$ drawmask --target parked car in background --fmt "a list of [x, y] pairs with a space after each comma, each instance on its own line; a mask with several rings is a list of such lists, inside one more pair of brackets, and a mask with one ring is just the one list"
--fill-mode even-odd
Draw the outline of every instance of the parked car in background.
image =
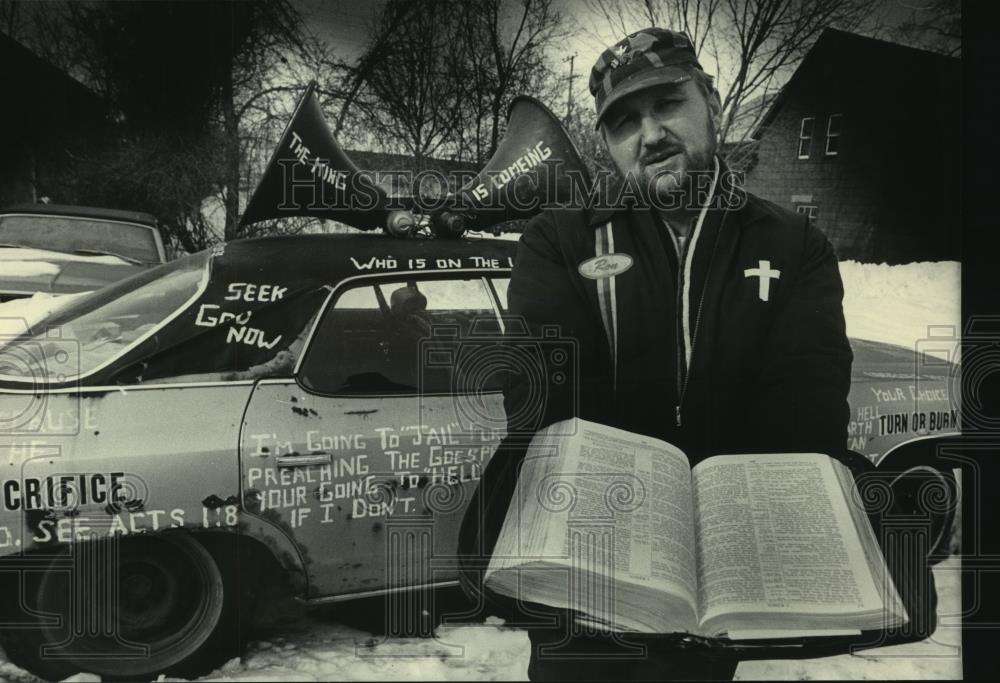
[[16, 298], [29, 297], [36, 293], [63, 294], [91, 291], [167, 261], [167, 254], [156, 219], [147, 213], [98, 208], [48, 204], [27, 204], [13, 206], [0, 210], [0, 302]]
[[[501, 369], [537, 373], [539, 387], [572, 376], [573, 350], [557, 337], [518, 340], [517, 321], [507, 315], [507, 290], [516, 243], [489, 238], [451, 240], [395, 239], [380, 234], [284, 236], [231, 242], [151, 269], [74, 300], [13, 339], [0, 341], [0, 530], [0, 606], [6, 606], [4, 644], [13, 662], [54, 680], [80, 669], [125, 680], [205, 673], [239, 653], [259, 585], [287, 576], [300, 598], [311, 605], [456, 583], [455, 549], [460, 522], [481, 473], [505, 433]], [[956, 415], [948, 395], [951, 364], [929, 364], [907, 349], [852, 339], [856, 355], [851, 428], [844, 444], [876, 461], [907, 438], [955, 433]], [[521, 349], [517, 368], [497, 353], [501, 339]]]

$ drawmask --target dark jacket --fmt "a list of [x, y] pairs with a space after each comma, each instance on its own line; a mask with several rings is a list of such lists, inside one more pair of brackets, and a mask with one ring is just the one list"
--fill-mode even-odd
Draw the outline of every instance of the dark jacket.
[[[682, 254], [677, 255], [665, 227], [649, 209], [547, 211], [531, 220], [520, 239], [508, 295], [510, 314], [523, 319], [532, 334], [541, 335], [542, 326], [553, 325], [574, 345], [580, 371], [559, 386], [547, 381], [545, 399], [536, 411], [523, 411], [539, 388], [522, 373], [513, 376], [505, 394], [506, 414], [520, 416], [509, 425], [510, 435], [488, 464], [462, 529], [459, 552], [488, 557], [507, 509], [521, 458], [533, 430], [572, 415], [665, 440], [683, 449], [693, 465], [713, 454], [759, 452], [842, 452], [845, 447], [852, 357], [842, 308], [843, 288], [831, 242], [804, 217], [744, 192], [723, 169], [702, 223], [693, 227]], [[769, 275], [765, 302], [758, 270]]]

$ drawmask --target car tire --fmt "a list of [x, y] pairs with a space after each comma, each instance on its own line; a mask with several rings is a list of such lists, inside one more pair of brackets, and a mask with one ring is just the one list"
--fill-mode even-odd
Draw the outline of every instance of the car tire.
[[[3, 645], [11, 662], [47, 680], [59, 680], [79, 671], [100, 675], [103, 680], [153, 680], [161, 674], [186, 678], [202, 676], [240, 654], [245, 642], [243, 624], [250, 623], [254, 593], [238, 570], [235, 537], [204, 543], [184, 532], [75, 544], [72, 557], [68, 552], [52, 561], [48, 570], [27, 578], [25, 595], [29, 608], [58, 618], [39, 628], [23, 628], [4, 632]], [[117, 572], [96, 571], [92, 568], [114, 566]], [[111, 586], [117, 586], [117, 598], [109, 597]]]

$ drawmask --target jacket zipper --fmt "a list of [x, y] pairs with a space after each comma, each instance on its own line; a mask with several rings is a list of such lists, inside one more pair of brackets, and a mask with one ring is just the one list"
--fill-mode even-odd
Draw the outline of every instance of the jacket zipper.
[[677, 313], [675, 322], [676, 348], [676, 394], [677, 400], [675, 411], [676, 426], [680, 427], [682, 422], [681, 417], [681, 404], [686, 385], [686, 373], [684, 373], [683, 356], [684, 350], [683, 327], [683, 311], [682, 304], [684, 259], [689, 243], [685, 241], [685, 246], [683, 250], [678, 249], [678, 244], [672, 228], [667, 224], [667, 229], [677, 257], [677, 285], [676, 308]]
[[[677, 319], [675, 324], [677, 341], [676, 345], [677, 351], [677, 383], [676, 426], [680, 427], [682, 423], [681, 406], [686, 385], [686, 374], [683, 359], [684, 350], [683, 327], [683, 317], [684, 313], [682, 305], [683, 277], [683, 266], [679, 265], [678, 272]], [[679, 264], [684, 263], [679, 257]]]
[[[707, 278], [711, 271], [721, 232], [721, 228], [725, 221], [724, 214], [711, 249], [706, 280], [702, 285], [693, 326], [691, 330], [691, 347], [687, 365], [682, 364], [682, 356], [684, 345], [683, 333], [684, 313], [682, 306], [682, 300], [684, 269], [688, 252], [691, 247], [691, 243], [702, 224], [708, 204], [703, 208], [696, 224], [687, 237], [682, 254], [678, 259], [677, 316], [676, 324], [677, 345], [677, 402], [675, 408], [676, 427], [680, 427], [682, 423], [682, 406], [690, 375], [690, 366], [693, 356], [707, 284]], [[715, 161], [716, 175], [710, 193], [713, 197], [715, 193], [715, 185], [719, 172], [719, 163], [717, 157]], [[676, 247], [676, 240], [674, 240], [675, 251], [679, 251]]]
[[[690, 367], [687, 367], [683, 377], [683, 381], [679, 380], [678, 401], [676, 407], [676, 426], [680, 427], [682, 423], [681, 416], [681, 408], [684, 396], [687, 387], [690, 374]], [[694, 327], [692, 328], [691, 349], [691, 360], [693, 360], [693, 354], [704, 298], [704, 288], [699, 299], [698, 306], [695, 317]]]
[[[707, 279], [711, 271], [725, 219], [724, 215], [714, 240], [709, 258], [708, 269], [705, 282], [701, 290], [691, 333], [691, 349], [690, 358], [683, 374], [681, 372], [681, 356], [683, 345], [683, 317], [684, 313], [681, 307], [681, 293], [683, 285], [683, 272], [680, 268], [678, 288], [678, 324], [677, 328], [678, 346], [678, 397], [675, 412], [676, 426], [680, 427], [682, 423], [681, 414], [682, 405], [690, 377], [690, 365], [694, 358], [693, 354], [699, 328], [707, 283]], [[691, 242], [686, 242], [684, 252], [685, 258]]]

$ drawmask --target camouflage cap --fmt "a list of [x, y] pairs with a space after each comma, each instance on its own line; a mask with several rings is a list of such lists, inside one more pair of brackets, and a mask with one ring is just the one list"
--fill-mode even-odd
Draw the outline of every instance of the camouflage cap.
[[611, 104], [626, 95], [651, 86], [668, 83], [680, 83], [692, 78], [686, 66], [692, 65], [701, 69], [691, 41], [685, 33], [655, 27], [651, 27], [633, 33], [604, 51], [593, 66], [588, 87], [595, 98], [598, 123]]

